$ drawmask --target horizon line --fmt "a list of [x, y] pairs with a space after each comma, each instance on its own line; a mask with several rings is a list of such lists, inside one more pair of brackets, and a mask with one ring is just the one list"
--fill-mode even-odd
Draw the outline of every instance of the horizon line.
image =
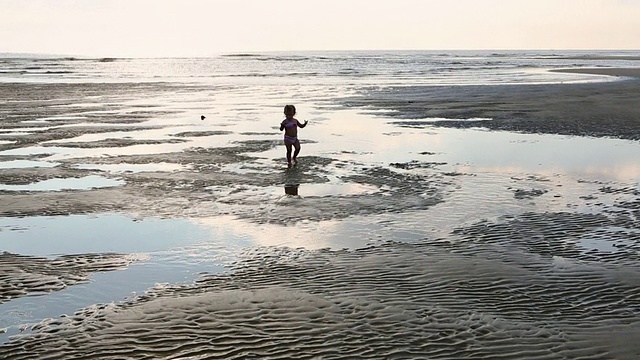
[[14, 52], [10, 51], [6, 52], [0, 51], [0, 57], [5, 58], [8, 56], [16, 58], [25, 57], [69, 58], [72, 59], [151, 59], [155, 58], [159, 59], [182, 58], [209, 58], [221, 56], [253, 56], [267, 54], [322, 53], [366, 52], [475, 52], [548, 52], [556, 51], [575, 52], [627, 52], [640, 51], [640, 49], [632, 49], [628, 48], [612, 49], [603, 48], [599, 49], [592, 49], [582, 48], [578, 49], [568, 48], [563, 49], [557, 48], [519, 49], [492, 48], [474, 49], [468, 49], [456, 48], [454, 49], [354, 49], [314, 50], [310, 49], [304, 50], [240, 50], [219, 52], [206, 55], [117, 55], [70, 54], [60, 54], [44, 52]]

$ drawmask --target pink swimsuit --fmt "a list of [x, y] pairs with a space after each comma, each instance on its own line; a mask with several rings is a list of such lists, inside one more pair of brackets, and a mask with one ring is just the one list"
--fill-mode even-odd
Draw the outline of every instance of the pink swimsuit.
[[[297, 126], [297, 121], [287, 121], [286, 118], [283, 122], [283, 126], [286, 128], [298, 127]], [[284, 141], [294, 144], [298, 141], [297, 137], [294, 137], [286, 135], [286, 132], [284, 136]]]

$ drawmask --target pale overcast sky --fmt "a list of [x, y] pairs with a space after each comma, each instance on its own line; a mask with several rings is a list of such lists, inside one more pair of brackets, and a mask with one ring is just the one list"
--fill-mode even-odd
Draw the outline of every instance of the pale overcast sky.
[[97, 56], [205, 56], [231, 52], [326, 50], [406, 50], [489, 49], [640, 49], [640, 0], [208, 0], [0, 0], [0, 52], [18, 52]]

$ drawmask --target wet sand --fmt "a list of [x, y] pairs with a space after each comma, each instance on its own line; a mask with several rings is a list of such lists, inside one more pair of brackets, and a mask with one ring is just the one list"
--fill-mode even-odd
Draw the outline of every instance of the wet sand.
[[558, 358], [634, 358], [640, 349], [633, 340], [640, 335], [640, 323], [637, 318], [639, 302], [637, 268], [637, 245], [622, 251], [618, 258], [628, 258], [627, 269], [615, 266], [615, 260], [603, 263], [597, 260], [605, 253], [585, 253], [565, 241], [571, 237], [548, 229], [551, 242], [530, 243], [527, 233], [512, 241], [510, 234], [515, 228], [535, 233], [534, 226], [573, 223], [579, 232], [606, 220], [597, 216], [543, 215], [529, 214], [504, 226], [498, 224], [459, 230], [460, 236], [447, 241], [412, 244], [391, 242], [353, 251], [321, 251], [258, 249], [239, 262], [232, 275], [205, 277], [192, 286], [178, 286], [152, 291], [128, 304], [98, 306], [82, 310], [72, 316], [46, 321], [36, 326], [37, 332], [2, 347], [3, 353], [17, 359], [44, 356], [55, 358], [96, 357], [155, 358], [235, 358], [260, 357], [276, 358], [307, 357], [336, 358], [418, 358], [426, 356], [437, 358], [491, 358], [497, 355], [507, 358], [553, 359]]
[[[640, 350], [633, 340], [640, 335], [640, 256], [640, 190], [632, 184], [580, 183], [587, 191], [571, 201], [558, 195], [556, 180], [532, 177], [501, 180], [499, 194], [516, 204], [548, 201], [556, 207], [491, 218], [473, 212], [472, 223], [460, 222], [442, 236], [425, 236], [413, 244], [384, 239], [363, 248], [313, 250], [263, 246], [243, 253], [228, 273], [204, 276], [192, 284], [157, 287], [124, 303], [96, 304], [69, 316], [45, 320], [0, 347], [6, 358], [270, 358], [496, 358], [637, 358]], [[270, 224], [283, 227], [327, 221], [395, 221], [374, 217], [388, 215], [413, 220], [410, 226], [419, 227], [436, 207], [454, 217], [464, 205], [481, 208], [483, 202], [496, 201], [498, 192], [471, 189], [472, 198], [456, 198], [466, 183], [482, 175], [439, 170], [443, 164], [429, 159], [428, 145], [417, 160], [385, 164], [350, 162], [334, 157], [305, 154], [295, 171], [283, 171], [281, 161], [262, 155], [282, 145], [275, 130], [272, 139], [259, 139], [249, 132], [223, 147], [191, 147], [175, 152], [60, 158], [52, 168], [7, 168], [0, 175], [1, 185], [21, 185], [58, 178], [117, 177], [124, 185], [104, 188], [38, 192], [0, 190], [0, 217], [19, 217], [120, 212], [138, 217], [199, 218], [231, 215], [250, 224]], [[491, 130], [640, 139], [639, 80], [598, 83], [512, 86], [412, 87], [375, 91], [344, 100], [348, 106], [396, 119], [402, 128], [449, 127], [483, 127]], [[160, 140], [126, 136], [134, 131], [163, 129], [162, 121], [145, 125], [145, 120], [168, 117], [176, 113], [149, 102], [123, 106], [139, 92], [157, 93], [179, 91], [171, 85], [157, 86], [105, 84], [94, 86], [66, 84], [42, 86], [0, 84], [0, 132], [0, 150], [17, 150], [47, 142], [39, 154], [0, 155], [1, 160], [39, 160], [55, 153], [54, 144], [81, 151], [155, 144], [183, 145], [185, 139], [228, 136], [231, 130], [179, 131]], [[85, 254], [53, 260], [5, 253], [1, 257], [5, 280], [0, 287], [0, 301], [51, 292], [85, 281], [92, 272], [119, 270], [134, 261], [125, 254]], [[366, 189], [353, 194], [274, 198], [262, 189], [290, 184], [322, 185], [334, 177]], [[185, 168], [175, 171], [121, 172], [116, 176], [97, 168], [110, 165], [171, 163]], [[88, 97], [96, 99], [95, 112], [85, 113], [88, 105], [69, 111]], [[108, 139], [77, 141], [78, 136], [109, 133]], [[32, 119], [60, 115], [53, 124]], [[608, 245], [607, 249], [583, 246], [591, 241]], [[18, 140], [8, 132], [26, 132]], [[106, 111], [128, 108], [125, 114]]]
[[110, 254], [97, 254], [69, 255], [51, 259], [29, 256], [23, 256], [5, 252], [0, 255], [1, 278], [3, 283], [0, 295], [0, 304], [11, 299], [29, 294], [34, 294], [58, 291], [72, 285], [87, 281], [90, 274], [97, 271], [110, 271], [124, 268], [133, 260], [126, 255]]
[[[636, 69], [568, 69], [560, 71], [634, 78], [624, 81], [572, 84], [507, 85], [466, 86], [462, 88], [421, 86], [374, 90], [343, 100], [347, 105], [358, 108], [366, 107], [375, 110], [381, 115], [403, 119], [417, 119], [413, 122], [402, 122], [408, 126], [434, 125], [459, 128], [480, 127], [495, 130], [535, 133], [622, 138], [640, 140], [640, 109], [637, 105], [640, 100], [640, 70]], [[448, 119], [443, 121], [437, 118]]]
[[[578, 69], [568, 69], [550, 70], [555, 72], [576, 73], [602, 75], [612, 76], [619, 77], [627, 77], [640, 78], [640, 68], [580, 68]], [[640, 60], [640, 58], [635, 58], [635, 60]]]

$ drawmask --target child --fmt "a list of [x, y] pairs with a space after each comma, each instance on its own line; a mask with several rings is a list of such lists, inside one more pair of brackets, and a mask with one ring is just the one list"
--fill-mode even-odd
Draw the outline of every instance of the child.
[[[286, 117], [280, 124], [280, 131], [285, 130], [284, 141], [287, 150], [286, 154], [288, 165], [290, 168], [293, 160], [293, 164], [297, 164], [297, 157], [301, 149], [299, 140], [297, 138], [297, 127], [303, 128], [307, 125], [308, 121], [301, 123], [293, 117], [297, 113], [294, 105], [286, 105], [284, 108], [284, 113]], [[292, 147], [294, 147], [295, 151], [292, 159]]]

